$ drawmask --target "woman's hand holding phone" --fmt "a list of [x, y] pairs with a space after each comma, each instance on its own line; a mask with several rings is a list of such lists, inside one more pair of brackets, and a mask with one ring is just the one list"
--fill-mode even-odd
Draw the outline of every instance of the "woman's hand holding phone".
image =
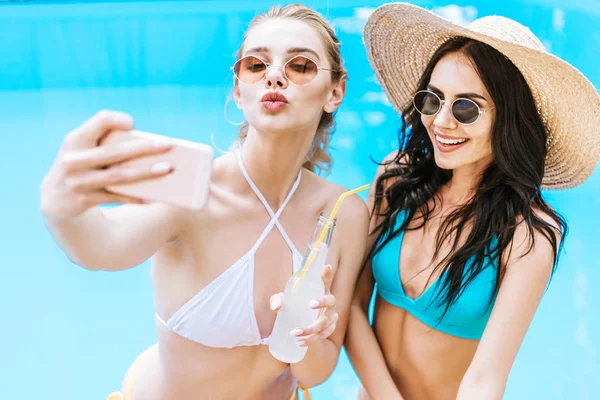
[[125, 162], [167, 152], [173, 147], [173, 143], [153, 141], [141, 138], [136, 138], [125, 143], [116, 143], [98, 146], [99, 141], [112, 131], [118, 130], [127, 131], [133, 129], [133, 122], [130, 116], [122, 113], [110, 111], [101, 111], [68, 134], [65, 138], [58, 155], [50, 170], [43, 180], [41, 187], [41, 209], [45, 215], [60, 218], [73, 217], [96, 205], [108, 203], [142, 203], [141, 198], [107, 190], [109, 186], [133, 183], [167, 175], [173, 171], [173, 166], [166, 162], [158, 162], [152, 165], [122, 164]]

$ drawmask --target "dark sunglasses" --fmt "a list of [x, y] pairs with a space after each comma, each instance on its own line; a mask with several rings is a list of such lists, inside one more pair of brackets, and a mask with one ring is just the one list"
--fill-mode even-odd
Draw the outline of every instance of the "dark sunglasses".
[[[297, 85], [303, 85], [313, 80], [317, 75], [319, 70], [332, 71], [330, 69], [319, 67], [316, 62], [305, 56], [299, 55], [292, 58], [281, 67], [285, 78]], [[253, 84], [262, 80], [266, 75], [268, 69], [275, 67], [271, 64], [269, 64], [255, 56], [248, 55], [236, 61], [232, 69], [236, 78], [247, 84]]]
[[[451, 105], [451, 112], [455, 120], [460, 123], [466, 125], [470, 125], [476, 122], [482, 114], [494, 108], [483, 110], [472, 100], [464, 98], [456, 98]], [[421, 115], [432, 116], [438, 113], [441, 109], [446, 100], [442, 100], [438, 95], [433, 92], [427, 90], [423, 90], [417, 92], [413, 97], [413, 103], [416, 109]]]

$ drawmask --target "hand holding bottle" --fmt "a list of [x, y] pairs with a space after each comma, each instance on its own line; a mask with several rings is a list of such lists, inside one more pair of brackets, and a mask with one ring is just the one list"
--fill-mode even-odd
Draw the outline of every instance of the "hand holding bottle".
[[[298, 327], [291, 331], [290, 335], [296, 336], [297, 346], [307, 346], [312, 342], [327, 338], [335, 331], [337, 319], [340, 317], [335, 309], [336, 297], [331, 293], [331, 289], [333, 278], [333, 270], [330, 265], [326, 265], [323, 269], [322, 278], [325, 290], [323, 298], [314, 299], [309, 303], [311, 308], [320, 310], [318, 319], [308, 327]], [[279, 293], [271, 297], [270, 302], [271, 310], [278, 311], [283, 303], [283, 293]]]

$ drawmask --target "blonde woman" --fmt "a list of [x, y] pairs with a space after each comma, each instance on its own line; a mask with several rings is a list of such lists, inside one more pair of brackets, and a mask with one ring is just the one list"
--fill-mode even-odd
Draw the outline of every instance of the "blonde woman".
[[140, 355], [124, 379], [123, 392], [110, 397], [130, 400], [247, 399], [288, 399], [296, 395], [296, 386], [311, 387], [324, 381], [334, 370], [343, 340], [352, 293], [366, 242], [369, 215], [363, 202], [356, 196], [347, 200], [339, 212], [337, 226], [323, 277], [327, 293], [315, 307], [322, 310], [315, 324], [295, 331], [299, 344], [309, 348], [304, 360], [291, 366], [275, 360], [265, 346], [273, 326], [281, 292], [292, 273], [297, 270], [320, 213], [330, 211], [343, 189], [314, 174], [330, 167], [328, 145], [333, 128], [333, 114], [344, 98], [346, 78], [335, 33], [321, 15], [301, 5], [278, 6], [252, 20], [233, 68], [235, 76], [234, 100], [245, 116], [239, 149], [216, 159], [208, 203], [202, 211], [194, 212], [161, 204], [129, 204], [110, 209], [97, 208], [97, 204], [117, 202], [135, 203], [139, 201], [110, 194], [104, 188], [115, 182], [128, 182], [168, 173], [169, 169], [150, 171], [118, 170], [119, 174], [107, 174], [103, 167], [146, 154], [165, 150], [140, 141], [121, 148], [94, 148], [97, 138], [114, 129], [132, 129], [131, 117], [115, 112], [101, 112], [67, 135], [57, 160], [42, 183], [41, 206], [52, 234], [71, 259], [86, 269], [116, 271], [132, 268], [150, 257], [155, 299], [158, 343]]

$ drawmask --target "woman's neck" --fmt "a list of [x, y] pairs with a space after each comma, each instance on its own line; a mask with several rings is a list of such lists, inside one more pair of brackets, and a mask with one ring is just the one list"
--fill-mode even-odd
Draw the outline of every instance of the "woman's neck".
[[285, 200], [305, 161], [306, 156], [310, 148], [314, 135], [314, 129], [310, 132], [292, 132], [275, 134], [264, 132], [258, 132], [250, 126], [244, 144], [240, 150], [243, 164], [248, 173], [273, 209], [277, 210]]
[[480, 166], [470, 165], [455, 169], [452, 172], [452, 177], [448, 183], [443, 187], [442, 194], [441, 192], [445, 204], [451, 207], [462, 205], [469, 201], [475, 194], [480, 184], [482, 174], [485, 169]]

